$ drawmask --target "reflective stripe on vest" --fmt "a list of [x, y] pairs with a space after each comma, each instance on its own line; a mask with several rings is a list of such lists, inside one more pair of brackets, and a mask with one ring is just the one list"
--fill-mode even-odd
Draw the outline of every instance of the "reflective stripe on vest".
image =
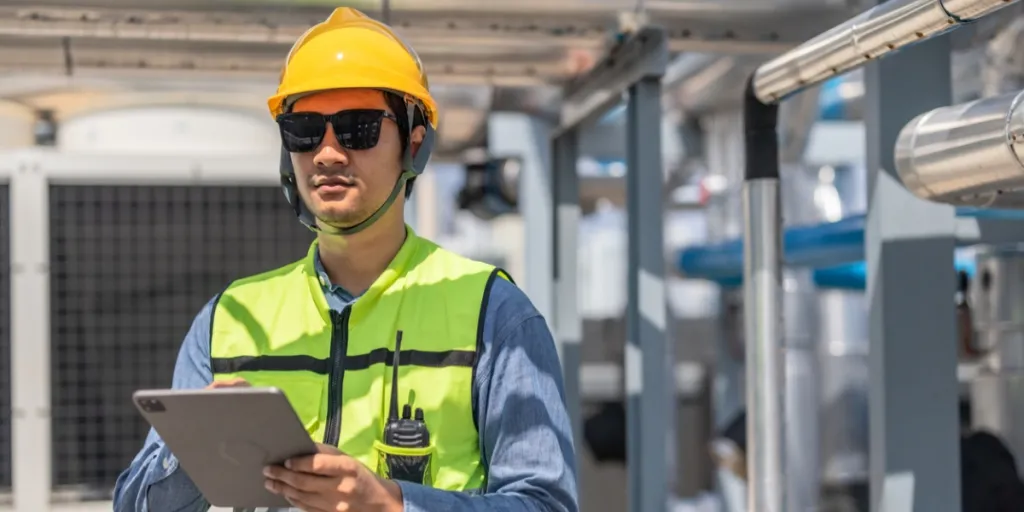
[[219, 296], [211, 328], [211, 360], [215, 381], [240, 376], [255, 386], [275, 386], [286, 394], [307, 431], [315, 440], [333, 444], [383, 475], [381, 441], [390, 401], [392, 382], [391, 365], [397, 332], [403, 331], [398, 385], [399, 409], [407, 403], [422, 410], [431, 435], [431, 461], [427, 485], [446, 490], [466, 491], [481, 489], [487, 476], [481, 460], [472, 400], [472, 384], [489, 288], [496, 277], [509, 278], [502, 270], [448, 252], [409, 231], [406, 241], [389, 267], [368, 290], [343, 312], [330, 312], [314, 267], [315, 241], [305, 259], [282, 268], [234, 282]]

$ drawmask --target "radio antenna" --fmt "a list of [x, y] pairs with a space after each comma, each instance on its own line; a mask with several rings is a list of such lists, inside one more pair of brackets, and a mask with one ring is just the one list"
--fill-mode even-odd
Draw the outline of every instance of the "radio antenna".
[[398, 421], [399, 417], [399, 409], [398, 402], [399, 398], [398, 389], [399, 374], [400, 354], [400, 350], [403, 334], [402, 330], [398, 330], [396, 336], [396, 343], [392, 358], [393, 373], [390, 406], [389, 417], [389, 421]]

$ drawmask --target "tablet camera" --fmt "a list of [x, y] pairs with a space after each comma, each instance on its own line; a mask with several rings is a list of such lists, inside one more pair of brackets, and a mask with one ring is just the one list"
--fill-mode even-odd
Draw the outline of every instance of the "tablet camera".
[[142, 399], [139, 403], [142, 409], [147, 412], [162, 412], [166, 410], [165, 406], [160, 400], [154, 399]]

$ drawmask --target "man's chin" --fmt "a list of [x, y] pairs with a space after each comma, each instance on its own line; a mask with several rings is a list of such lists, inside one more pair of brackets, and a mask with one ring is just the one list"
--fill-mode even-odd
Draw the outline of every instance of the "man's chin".
[[352, 227], [362, 222], [365, 218], [350, 213], [330, 212], [320, 212], [317, 216], [318, 222], [337, 229], [344, 229]]

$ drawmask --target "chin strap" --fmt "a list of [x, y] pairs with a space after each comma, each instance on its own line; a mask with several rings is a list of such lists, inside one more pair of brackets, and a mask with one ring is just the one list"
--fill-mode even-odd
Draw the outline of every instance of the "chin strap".
[[329, 224], [322, 220], [316, 226], [317, 230], [327, 234], [347, 236], [355, 234], [362, 231], [370, 226], [380, 218], [391, 206], [398, 198], [399, 194], [403, 193], [405, 183], [416, 175], [409, 171], [403, 171], [396, 182], [390, 194], [383, 204], [371, 215], [364, 220], [352, 226], [346, 227], [337, 227]]

